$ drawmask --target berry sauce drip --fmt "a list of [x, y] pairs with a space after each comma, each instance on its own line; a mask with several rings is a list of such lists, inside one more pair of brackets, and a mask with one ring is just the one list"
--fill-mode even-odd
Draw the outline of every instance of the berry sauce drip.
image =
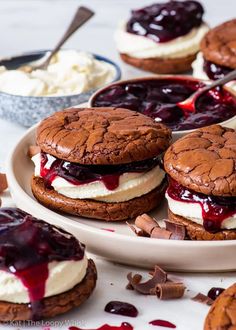
[[12, 273], [19, 278], [25, 287], [27, 288], [32, 310], [32, 319], [40, 319], [41, 300], [44, 298], [46, 281], [49, 275], [48, 268], [48, 263], [52, 261], [77, 260], [83, 259], [84, 255], [84, 246], [79, 243], [76, 239], [68, 233], [45, 222], [37, 219], [19, 209], [13, 208], [0, 208], [0, 269]]
[[217, 297], [221, 295], [220, 294], [224, 292], [226, 290], [223, 288], [214, 287], [210, 289], [207, 295], [207, 296], [213, 300], [216, 300]]
[[187, 34], [194, 28], [199, 27], [202, 23], [202, 18], [204, 11], [200, 3], [196, 1], [171, 1], [164, 3], [159, 3], [137, 10], [133, 10], [130, 20], [127, 23], [127, 32], [149, 38], [157, 43], [166, 42]]
[[124, 322], [119, 326], [113, 326], [106, 324], [105, 324], [100, 327], [96, 329], [84, 329], [76, 327], [72, 326], [74, 327], [69, 327], [69, 330], [133, 330], [133, 326], [126, 322]]
[[104, 310], [109, 313], [114, 314], [126, 316], [131, 317], [136, 317], [138, 316], [138, 312], [137, 308], [133, 305], [125, 302], [117, 301], [111, 301], [106, 305]]
[[207, 75], [209, 79], [214, 80], [220, 79], [224, 77], [226, 75], [232, 71], [234, 70], [228, 67], [222, 66], [206, 60], [204, 59], [203, 69], [204, 71]]
[[[62, 178], [75, 185], [80, 185], [89, 183], [97, 181], [101, 181], [105, 186], [109, 190], [115, 190], [119, 185], [119, 180], [120, 176], [124, 173], [133, 172], [139, 172], [141, 173], [149, 171], [160, 163], [160, 159], [158, 157], [151, 159], [127, 164], [119, 165], [82, 165], [75, 163], [68, 162], [54, 157], [45, 153], [41, 153], [41, 163], [40, 176], [43, 177], [47, 184], [50, 186], [54, 179], [58, 176]], [[46, 165], [50, 159], [50, 168], [48, 169]]]
[[236, 197], [221, 197], [201, 194], [188, 189], [180, 184], [173, 180], [170, 180], [169, 186], [167, 190], [167, 194], [173, 199], [177, 201], [188, 203], [196, 203], [200, 205], [202, 209], [203, 227], [208, 231], [213, 233], [217, 232], [221, 230], [221, 224], [226, 218], [231, 217], [236, 213]]
[[94, 100], [92, 106], [99, 107], [120, 107], [140, 112], [165, 124], [174, 131], [193, 129], [221, 122], [231, 118], [236, 115], [236, 98], [224, 89], [217, 88], [205, 94], [198, 99], [196, 106], [196, 112], [184, 112], [181, 108], [177, 106], [177, 103], [186, 100], [191, 94], [205, 84], [189, 79], [190, 80], [176, 78], [153, 79], [127, 83], [116, 84], [99, 93]]
[[169, 328], [177, 328], [175, 327], [177, 326], [172, 323], [168, 321], [165, 320], [161, 320], [157, 319], [159, 320], [154, 320], [149, 322], [149, 324], [156, 326], [164, 327]]

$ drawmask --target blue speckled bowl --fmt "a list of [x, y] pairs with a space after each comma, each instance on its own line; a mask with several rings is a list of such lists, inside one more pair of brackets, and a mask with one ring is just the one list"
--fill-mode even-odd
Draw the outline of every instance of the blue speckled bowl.
[[[89, 100], [90, 96], [97, 90], [94, 89], [87, 92], [71, 95], [63, 96], [41, 97], [21, 96], [0, 92], [0, 117], [16, 122], [27, 127], [31, 126], [44, 118], [57, 111], [83, 103]], [[49, 50], [42, 50], [44, 51], [39, 51], [21, 54], [22, 55], [4, 59], [0, 61], [0, 65], [4, 65], [9, 69], [14, 69], [29, 62], [40, 59]], [[121, 71], [118, 65], [112, 61], [102, 56], [94, 54], [95, 58], [109, 63], [114, 66], [116, 73], [114, 80], [112, 82], [119, 80], [121, 76]]]

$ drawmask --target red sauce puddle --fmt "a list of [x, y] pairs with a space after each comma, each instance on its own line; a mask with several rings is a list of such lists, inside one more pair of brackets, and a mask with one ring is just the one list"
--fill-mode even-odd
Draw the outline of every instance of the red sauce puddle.
[[104, 228], [100, 228], [103, 230], [110, 232], [115, 232], [115, 230], [114, 229]]
[[124, 322], [119, 326], [113, 326], [106, 324], [105, 324], [100, 327], [96, 329], [84, 329], [72, 326], [73, 327], [69, 327], [69, 330], [133, 330], [133, 326], [126, 322]]
[[174, 328], [172, 329], [177, 328], [175, 327], [177, 326], [172, 323], [168, 321], [164, 320], [161, 320], [157, 319], [159, 320], [154, 320], [149, 322], [149, 324], [156, 326], [159, 326], [169, 328]]

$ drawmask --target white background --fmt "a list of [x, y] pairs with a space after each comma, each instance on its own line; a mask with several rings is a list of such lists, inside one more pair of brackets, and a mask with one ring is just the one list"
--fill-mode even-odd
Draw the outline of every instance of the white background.
[[[115, 47], [113, 39], [113, 33], [118, 21], [127, 16], [130, 8], [152, 3], [151, 0], [87, 0], [82, 1], [72, 0], [0, 0], [0, 57], [17, 54], [26, 51], [50, 48], [55, 44], [63, 32], [78, 5], [82, 4], [90, 7], [96, 11], [96, 16], [74, 36], [70, 40], [65, 46], [89, 51], [110, 57], [114, 60], [120, 62]], [[188, 299], [200, 291], [206, 293], [213, 286], [226, 287], [234, 282], [236, 273], [220, 274], [177, 274], [184, 282], [189, 290], [184, 298], [178, 301], [162, 302], [153, 297], [140, 296], [132, 292], [125, 290], [127, 271], [138, 271], [134, 269], [109, 263], [96, 258], [99, 274], [98, 286], [96, 292], [84, 306], [55, 320], [63, 322], [64, 320], [75, 321], [83, 328], [96, 328], [105, 323], [117, 325], [124, 321], [130, 322], [137, 330], [154, 329], [162, 328], [149, 326], [148, 322], [154, 319], [166, 319], [176, 324], [178, 330], [203, 330], [203, 322], [209, 308]], [[236, 0], [201, 0], [205, 5], [206, 12], [205, 19], [212, 26], [234, 17], [236, 12]], [[17, 143], [17, 139], [26, 129], [0, 119], [0, 168], [4, 169], [4, 163], [10, 148]], [[140, 312], [139, 318], [131, 319], [118, 316], [113, 316], [103, 312], [105, 304], [111, 300], [121, 300], [134, 303]], [[123, 77], [128, 78], [141, 73], [120, 63], [123, 70]], [[3, 205], [13, 205], [14, 202], [10, 199], [9, 194], [4, 194], [3, 199]], [[0, 325], [0, 330], [10, 328]], [[47, 330], [40, 325], [37, 329]], [[15, 330], [24, 327], [10, 327]], [[57, 326], [50, 329], [61, 329]], [[63, 326], [63, 329], [68, 329], [68, 326]]]

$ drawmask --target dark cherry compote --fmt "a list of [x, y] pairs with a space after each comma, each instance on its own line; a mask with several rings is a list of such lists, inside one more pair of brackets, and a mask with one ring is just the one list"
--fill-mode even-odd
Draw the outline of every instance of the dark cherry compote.
[[207, 295], [207, 296], [213, 300], [217, 300], [215, 299], [222, 294], [220, 293], [222, 293], [226, 290], [224, 288], [214, 287], [212, 287], [209, 291]]
[[32, 319], [40, 319], [41, 309], [40, 301], [44, 298], [46, 281], [49, 275], [48, 264], [52, 261], [79, 260], [83, 259], [84, 255], [84, 246], [78, 242], [75, 238], [68, 233], [45, 222], [37, 219], [17, 208], [0, 208], [0, 269], [13, 274], [18, 277], [26, 288], [27, 288], [32, 311]]
[[196, 102], [196, 112], [189, 112], [185, 111], [178, 106], [178, 103], [187, 99], [194, 92], [205, 85], [197, 80], [173, 77], [170, 78], [156, 79], [138, 79], [131, 82], [126, 82], [114, 84], [106, 88], [96, 95], [92, 102], [92, 106], [101, 107], [120, 107], [140, 112], [166, 125], [174, 131], [187, 130], [198, 128], [221, 122], [236, 116], [236, 98], [226, 90], [221, 88], [216, 88], [200, 97]]
[[232, 71], [234, 70], [228, 67], [219, 65], [205, 59], [204, 58], [204, 62], [203, 69], [205, 73], [206, 73], [209, 79], [214, 80], [220, 79], [224, 77], [226, 75]]
[[164, 3], [157, 3], [131, 12], [131, 17], [126, 25], [127, 32], [149, 38], [156, 42], [166, 42], [187, 34], [194, 28], [199, 27], [202, 23], [202, 18], [204, 11], [202, 5], [196, 1], [169, 1]]
[[[44, 179], [48, 186], [50, 186], [54, 179], [58, 176], [66, 180], [75, 185], [81, 185], [96, 181], [102, 181], [108, 190], [115, 190], [119, 185], [119, 180], [120, 176], [124, 173], [133, 172], [140, 172], [140, 173], [149, 171], [160, 163], [160, 158], [156, 157], [148, 160], [118, 165], [82, 165], [77, 163], [73, 163], [62, 160], [50, 155], [48, 155], [45, 153], [41, 153], [41, 168], [40, 175]], [[50, 161], [51, 165], [49, 169], [46, 165]]]
[[208, 231], [214, 233], [220, 231], [222, 222], [229, 217], [233, 216], [236, 212], [236, 197], [222, 197], [207, 195], [190, 190], [180, 184], [172, 179], [169, 179], [169, 186], [167, 190], [167, 194], [173, 199], [177, 201], [188, 203], [196, 203], [200, 205], [202, 210], [203, 224], [204, 228]]
[[136, 317], [138, 316], [138, 312], [137, 308], [133, 305], [129, 303], [118, 301], [111, 301], [106, 305], [104, 310], [109, 313], [114, 314], [126, 316], [131, 317]]

